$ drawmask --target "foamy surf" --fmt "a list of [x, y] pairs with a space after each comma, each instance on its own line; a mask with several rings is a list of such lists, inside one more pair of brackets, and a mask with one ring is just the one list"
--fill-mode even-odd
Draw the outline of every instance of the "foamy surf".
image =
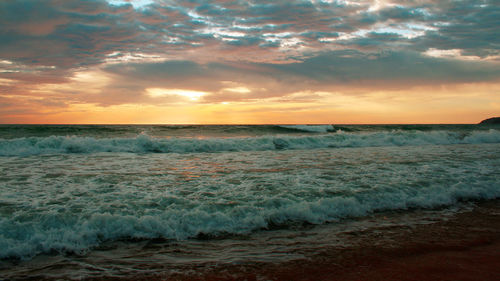
[[[158, 239], [167, 246], [181, 242], [205, 252], [210, 251], [201, 241], [225, 240], [229, 237], [252, 237], [279, 229], [294, 234], [297, 227], [332, 224], [341, 228], [350, 221], [366, 221], [382, 212], [390, 217], [393, 211], [403, 215], [415, 209], [432, 211], [437, 208], [459, 209], [463, 201], [497, 199], [500, 195], [500, 130], [495, 126], [449, 125], [318, 126], [286, 125], [246, 126], [4, 126], [0, 127], [0, 263], [9, 259], [29, 260], [46, 253], [53, 257], [91, 256], [93, 252], [107, 253], [106, 245], [115, 244], [127, 245], [138, 240], [149, 243]], [[302, 240], [293, 236], [275, 254], [281, 256], [293, 245], [303, 245]], [[385, 220], [375, 219], [373, 225], [384, 224]], [[272, 253], [264, 255], [271, 259]]]
[[275, 227], [287, 227], [299, 224], [321, 224], [366, 216], [381, 211], [439, 207], [453, 205], [460, 201], [498, 198], [500, 194], [499, 171], [500, 151], [497, 144], [483, 144], [479, 147], [463, 145], [341, 148], [337, 149], [319, 149], [312, 153], [306, 150], [263, 151], [209, 154], [135, 154], [125, 153], [103, 154], [63, 154], [38, 157], [1, 157], [0, 164], [11, 171], [0, 176], [2, 191], [0, 206], [0, 257], [28, 259], [43, 253], [74, 253], [82, 255], [105, 242], [127, 239], [162, 239], [177, 241], [200, 237], [224, 237], [228, 235], [245, 235]]
[[[469, 184], [454, 182], [449, 189], [435, 186], [421, 190], [414, 188], [395, 187], [356, 194], [333, 197], [324, 194], [310, 200], [284, 194], [267, 198], [261, 198], [260, 202], [236, 203], [228, 207], [221, 203], [197, 201], [184, 202], [182, 198], [170, 198], [166, 197], [158, 199], [156, 205], [161, 211], [155, 212], [151, 210], [128, 210], [122, 209], [111, 211], [97, 207], [96, 209], [82, 208], [77, 212], [68, 212], [63, 209], [33, 213], [29, 212], [15, 214], [10, 218], [5, 218], [0, 221], [0, 258], [15, 258], [28, 259], [38, 254], [56, 251], [61, 253], [68, 252], [83, 254], [103, 242], [120, 239], [148, 239], [159, 238], [177, 240], [183, 240], [201, 235], [214, 237], [231, 234], [247, 234], [256, 230], [268, 228], [272, 225], [282, 225], [301, 223], [321, 224], [348, 218], [361, 217], [377, 211], [394, 210], [405, 210], [409, 208], [428, 208], [449, 205], [461, 200], [497, 198], [500, 194], [499, 186], [492, 185], [476, 185], [472, 191]], [[172, 201], [182, 202], [171, 208]], [[107, 204], [119, 204], [116, 200]], [[145, 204], [152, 204], [152, 202], [139, 202]]]
[[152, 137], [145, 134], [141, 134], [133, 138], [100, 138], [73, 136], [61, 136], [35, 137], [11, 139], [0, 139], [0, 156], [24, 156], [44, 154], [61, 154], [84, 153], [113, 152], [146, 153], [189, 153], [212, 152], [249, 151], [259, 151], [289, 149], [307, 149], [353, 147], [375, 147], [398, 146], [431, 145], [466, 144], [500, 143], [500, 131], [495, 129], [483, 131], [460, 132], [440, 131], [390, 131], [367, 133], [345, 133], [341, 132], [334, 134], [298, 136], [288, 135], [273, 135], [256, 137], [192, 138], [166, 138]]

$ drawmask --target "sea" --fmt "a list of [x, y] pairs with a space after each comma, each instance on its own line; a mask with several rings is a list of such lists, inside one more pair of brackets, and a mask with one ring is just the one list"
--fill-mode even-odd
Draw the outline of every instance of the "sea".
[[436, 222], [473, 207], [476, 202], [498, 198], [500, 194], [500, 127], [495, 125], [326, 125], [0, 125], [0, 279], [72, 279], [99, 278], [194, 272], [199, 268], [222, 265], [269, 263], [306, 259], [326, 247], [346, 247], [354, 242], [353, 231], [376, 232], [382, 227], [389, 227], [391, 231]]

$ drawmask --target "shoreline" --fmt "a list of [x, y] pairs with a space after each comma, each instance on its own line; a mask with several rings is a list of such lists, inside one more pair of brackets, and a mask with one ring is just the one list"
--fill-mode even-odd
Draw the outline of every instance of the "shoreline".
[[[185, 269], [187, 273], [160, 274], [152, 276], [132, 276], [128, 278], [97, 278], [93, 280], [238, 280], [416, 280], [493, 280], [500, 276], [500, 198], [477, 203], [473, 210], [457, 214], [447, 220], [392, 232], [387, 230], [382, 233], [353, 233], [354, 236], [359, 236], [358, 243], [354, 247], [340, 248], [328, 248], [308, 258], [279, 263], [253, 263], [238, 265], [225, 265]], [[384, 242], [373, 245], [375, 240]]]
[[[338, 233], [338, 237], [349, 241], [349, 245], [327, 245], [305, 253], [303, 257], [284, 261], [243, 261], [232, 263], [217, 263], [211, 262], [186, 264], [181, 266], [157, 265], [156, 270], [152, 271], [149, 263], [154, 261], [144, 255], [143, 264], [137, 267], [135, 273], [128, 275], [99, 275], [86, 275], [80, 276], [76, 273], [81, 270], [74, 264], [68, 268], [69, 263], [38, 265], [20, 275], [15, 274], [4, 280], [177, 280], [182, 281], [195, 280], [368, 280], [496, 280], [500, 275], [500, 198], [472, 203], [471, 207], [450, 215], [443, 215], [440, 220], [425, 224], [394, 225], [388, 224], [373, 228], [356, 228]], [[381, 213], [372, 218], [377, 221], [389, 214]], [[418, 216], [422, 210], [409, 211]], [[47, 272], [43, 273], [45, 267], [57, 275]], [[408, 213], [399, 213], [404, 218]], [[329, 230], [328, 226], [317, 226]], [[328, 232], [320, 231], [326, 236]], [[93, 265], [100, 267], [99, 262]]]

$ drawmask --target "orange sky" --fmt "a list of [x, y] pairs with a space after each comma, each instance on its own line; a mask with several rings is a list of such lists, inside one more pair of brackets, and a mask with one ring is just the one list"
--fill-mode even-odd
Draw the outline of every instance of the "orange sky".
[[[54, 106], [37, 106], [33, 113], [12, 114], [3, 116], [5, 123], [66, 124], [72, 123], [79, 124], [266, 124], [270, 123], [291, 124], [354, 124], [435, 123], [476, 123], [486, 118], [497, 115], [500, 110], [500, 104], [497, 100], [500, 86], [496, 84], [468, 84], [445, 88], [417, 88], [406, 91], [378, 91], [356, 96], [344, 95], [339, 93], [321, 92], [318, 100], [283, 102], [283, 97], [241, 102], [204, 103], [197, 98], [180, 99], [174, 105], [164, 104], [128, 104], [104, 106], [83, 103], [70, 105], [61, 110]], [[30, 96], [23, 103], [29, 105], [34, 97]]]

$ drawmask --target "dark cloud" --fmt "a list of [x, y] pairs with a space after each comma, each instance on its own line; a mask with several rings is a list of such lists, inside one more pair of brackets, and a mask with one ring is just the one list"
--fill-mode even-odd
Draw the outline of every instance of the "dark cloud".
[[334, 51], [307, 59], [299, 63], [276, 65], [267, 65], [285, 74], [282, 76], [294, 75], [321, 82], [342, 83], [356, 83], [360, 81], [377, 81], [381, 82], [394, 81], [404, 81], [405, 85], [429, 83], [469, 82], [494, 80], [500, 78], [500, 68], [498, 64], [485, 62], [470, 62], [428, 57], [415, 52], [403, 52], [385, 51], [377, 53], [365, 53], [357, 51]]
[[[142, 63], [113, 65], [105, 69], [116, 77], [122, 94], [106, 101], [110, 103], [125, 103], [124, 97], [145, 102], [155, 102], [154, 99], [145, 98], [145, 90], [149, 88], [186, 89], [212, 93], [202, 99], [206, 102], [235, 101], [246, 101], [275, 97], [284, 97], [292, 93], [303, 91], [336, 91], [351, 88], [358, 90], [367, 89], [405, 89], [416, 86], [495, 81], [500, 77], [500, 67], [495, 63], [482, 61], [472, 62], [431, 57], [408, 51], [403, 52], [389, 51], [373, 53], [366, 53], [355, 50], [326, 52], [294, 63], [280, 64], [258, 63], [216, 63], [200, 64], [190, 61], [171, 61], [159, 63]], [[225, 89], [238, 87], [245, 87], [248, 91], [239, 92]], [[127, 90], [130, 85], [136, 85], [133, 91]], [[113, 87], [102, 92], [109, 94]], [[318, 98], [314, 94], [306, 98]], [[129, 92], [129, 96], [123, 93]]]
[[425, 35], [414, 39], [411, 48], [418, 50], [425, 50], [432, 48], [447, 50], [448, 49], [460, 49], [464, 51], [464, 54], [485, 57], [500, 54], [500, 38], [498, 35], [498, 29], [500, 26], [500, 6], [497, 1], [490, 0], [474, 1], [436, 1], [433, 5], [427, 4], [426, 9], [428, 15], [423, 17], [429, 25], [433, 26], [434, 30], [427, 31]]
[[[29, 84], [43, 84], [70, 83], [77, 72], [99, 69], [109, 76], [109, 83], [96, 93], [85, 96], [82, 90], [67, 99], [79, 102], [91, 101], [105, 105], [133, 102], [153, 102], [144, 94], [147, 88], [181, 88], [211, 92], [204, 101], [216, 101], [226, 99], [240, 100], [276, 97], [303, 90], [331, 90], [348, 85], [359, 87], [430, 84], [487, 81], [498, 79], [500, 75], [498, 63], [478, 60], [499, 56], [500, 5], [494, 0], [471, 1], [395, 0], [388, 4], [375, 7], [373, 1], [356, 1], [356, 5], [348, 1], [184, 1], [158, 1], [138, 9], [131, 4], [111, 5], [103, 0], [78, 1], [74, 0], [0, 1], [0, 59], [10, 63], [0, 63], [0, 78]], [[425, 55], [429, 49], [458, 51], [462, 57], [437, 58]], [[236, 93], [223, 90], [229, 87], [224, 81], [246, 86], [250, 93]], [[9, 92], [19, 92], [20, 88], [13, 84], [9, 86]], [[57, 90], [68, 95], [70, 90]], [[463, 60], [468, 56], [477, 60]]]
[[[0, 53], [2, 57], [28, 64], [43, 64], [69, 68], [89, 63], [99, 60], [99, 55], [113, 50], [119, 47], [118, 43], [127, 44], [131, 36], [138, 33], [136, 26], [126, 19], [126, 15], [132, 11], [124, 6], [120, 8], [109, 6], [103, 1], [68, 1], [44, 0], [42, 1], [5, 1], [0, 3], [0, 41], [4, 42], [0, 46]], [[116, 42], [116, 44], [109, 44], [109, 42]]]
[[[325, 2], [319, 1], [179, 1], [157, 2], [137, 11], [130, 4], [118, 6], [110, 5], [105, 0], [77, 1], [43, 0], [39, 1], [5, 1], [0, 4], [0, 53], [4, 59], [14, 60], [29, 65], [51, 65], [67, 69], [99, 64], [106, 60], [106, 55], [115, 52], [137, 52], [183, 56], [178, 52], [210, 47], [211, 52], [218, 51], [217, 58], [223, 56], [227, 46], [253, 46], [267, 49], [271, 53], [287, 53], [284, 39], [294, 39], [301, 42], [296, 45], [314, 48], [324, 48], [326, 43], [332, 48], [355, 48], [361, 50], [368, 48], [399, 49], [403, 48], [423, 52], [429, 48], [444, 49], [461, 49], [465, 52], [483, 57], [498, 54], [499, 39], [497, 28], [500, 24], [500, 6], [491, 0], [472, 1], [399, 1], [394, 5], [384, 6], [377, 10], [370, 10], [371, 1], [362, 1], [357, 5], [350, 5], [342, 1]], [[418, 27], [425, 28], [417, 35], [403, 36]], [[385, 29], [400, 30], [397, 34], [389, 34]], [[283, 48], [277, 50], [278, 44]], [[339, 41], [331, 40], [338, 37]]]

